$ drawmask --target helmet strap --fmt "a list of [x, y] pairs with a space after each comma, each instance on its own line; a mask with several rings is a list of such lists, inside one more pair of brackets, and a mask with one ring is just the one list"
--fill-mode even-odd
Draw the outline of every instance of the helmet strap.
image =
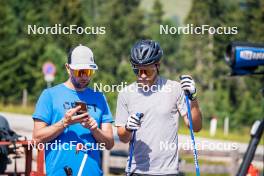
[[155, 64], [157, 71], [158, 76], [159, 75], [159, 71], [158, 64]]

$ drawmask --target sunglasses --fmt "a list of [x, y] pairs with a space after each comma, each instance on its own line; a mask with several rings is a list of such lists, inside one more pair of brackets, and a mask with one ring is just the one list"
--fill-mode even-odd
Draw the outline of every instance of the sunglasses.
[[138, 76], [142, 76], [140, 75], [144, 74], [148, 77], [152, 76], [155, 72], [156, 68], [149, 68], [145, 69], [133, 68], [134, 73]]
[[71, 69], [72, 73], [75, 77], [80, 77], [84, 76], [88, 77], [92, 76], [95, 72], [95, 70], [89, 69], [85, 69], [75, 70]]

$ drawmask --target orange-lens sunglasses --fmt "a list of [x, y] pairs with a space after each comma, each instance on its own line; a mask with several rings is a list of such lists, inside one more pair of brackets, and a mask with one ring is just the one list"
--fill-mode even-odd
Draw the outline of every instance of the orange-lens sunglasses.
[[142, 75], [144, 73], [147, 77], [148, 75], [148, 77], [153, 75], [155, 71], [156, 68], [141, 69], [137, 68], [133, 68], [134, 73], [138, 76]]
[[88, 77], [92, 76], [95, 72], [95, 70], [89, 69], [85, 69], [75, 70], [71, 69], [74, 76], [77, 77], [87, 76]]

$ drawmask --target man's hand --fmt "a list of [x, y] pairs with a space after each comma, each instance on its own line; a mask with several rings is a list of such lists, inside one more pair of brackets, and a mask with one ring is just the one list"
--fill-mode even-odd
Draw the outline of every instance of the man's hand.
[[78, 111], [82, 108], [79, 106], [76, 107], [71, 109], [70, 109], [66, 112], [63, 118], [58, 122], [54, 124], [48, 126], [48, 124], [47, 123], [37, 119], [34, 119], [34, 125], [33, 136], [33, 140], [37, 142], [38, 143], [42, 142], [46, 142], [50, 141], [54, 139], [62, 133], [65, 129], [67, 127], [72, 124], [79, 123], [80, 123], [85, 119], [88, 117], [88, 113], [84, 113], [80, 115], [75, 115], [77, 111]]
[[85, 118], [81, 123], [82, 126], [89, 129], [91, 132], [96, 141], [96, 142], [105, 144], [106, 149], [109, 150], [114, 146], [114, 141], [112, 128], [112, 124], [110, 123], [101, 123], [100, 128], [99, 128], [97, 123], [95, 119], [93, 117], [89, 116]]
[[140, 124], [140, 119], [136, 114], [132, 114], [134, 115], [129, 116], [127, 120], [127, 122], [125, 126], [125, 128], [129, 131], [138, 130], [140, 127], [141, 122]]
[[81, 106], [77, 106], [77, 107], [70, 109], [65, 113], [63, 120], [63, 125], [66, 126], [71, 125], [77, 123], [81, 123], [84, 119], [88, 117], [88, 113], [87, 112], [79, 115], [75, 115], [77, 111], [78, 112], [81, 108]]
[[180, 80], [181, 86], [181, 87], [184, 91], [188, 93], [188, 95], [189, 99], [193, 101], [194, 100], [197, 98], [197, 93], [194, 80], [193, 80], [191, 76], [187, 75], [182, 75], [181, 77], [180, 75], [181, 82]]
[[98, 129], [98, 125], [96, 121], [96, 120], [89, 116], [88, 118], [83, 119], [81, 124], [82, 124], [83, 127], [88, 128], [92, 131], [90, 132], [96, 131], [94, 130]]

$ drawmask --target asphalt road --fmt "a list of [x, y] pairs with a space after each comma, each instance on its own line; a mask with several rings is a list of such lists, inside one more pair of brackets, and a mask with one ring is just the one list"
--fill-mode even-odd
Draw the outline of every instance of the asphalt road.
[[[19, 134], [27, 137], [27, 139], [32, 139], [33, 120], [32, 119], [30, 115], [26, 115], [10, 113], [0, 112], [0, 115], [6, 117], [8, 121], [11, 128]], [[227, 150], [235, 148], [241, 153], [245, 152], [247, 148], [248, 143], [242, 143], [231, 141], [221, 140], [217, 140], [205, 138], [197, 138], [199, 137], [195, 138], [198, 149], [198, 150], [203, 149], [207, 149], [211, 147], [219, 146], [219, 149], [215, 147], [215, 150]], [[186, 135], [179, 135], [179, 142], [182, 148], [184, 149], [189, 147], [188, 144], [191, 144], [190, 136]], [[259, 145], [256, 152], [258, 154], [263, 154], [264, 150], [264, 146], [263, 145], [261, 146]], [[114, 130], [115, 132], [115, 127]]]
[[[15, 114], [11, 113], [0, 112], [0, 115], [4, 116], [8, 121], [11, 128], [12, 129], [17, 133], [25, 137], [30, 140], [32, 137], [33, 121], [30, 115]], [[216, 140], [205, 138], [195, 138], [197, 147], [198, 145], [198, 150], [209, 149], [213, 147], [219, 146], [219, 148], [215, 148], [214, 150], [232, 150], [232, 147], [237, 149], [239, 153], [243, 153], [246, 151], [248, 143], [241, 143], [237, 142], [220, 140]], [[184, 149], [185, 149], [191, 146], [191, 143], [190, 136], [186, 135], [179, 135], [179, 145]], [[257, 149], [256, 154], [264, 155], [264, 146], [259, 145]], [[23, 158], [18, 160], [18, 170], [22, 170], [24, 166], [23, 162]], [[13, 170], [14, 166], [13, 164], [12, 164], [8, 166], [8, 170], [11, 171]], [[33, 159], [35, 158], [36, 154], [35, 152], [33, 155]], [[33, 170], [35, 167], [35, 163], [33, 163]], [[114, 129], [116, 135], [116, 131], [114, 127]], [[118, 145], [118, 142], [115, 143]]]

